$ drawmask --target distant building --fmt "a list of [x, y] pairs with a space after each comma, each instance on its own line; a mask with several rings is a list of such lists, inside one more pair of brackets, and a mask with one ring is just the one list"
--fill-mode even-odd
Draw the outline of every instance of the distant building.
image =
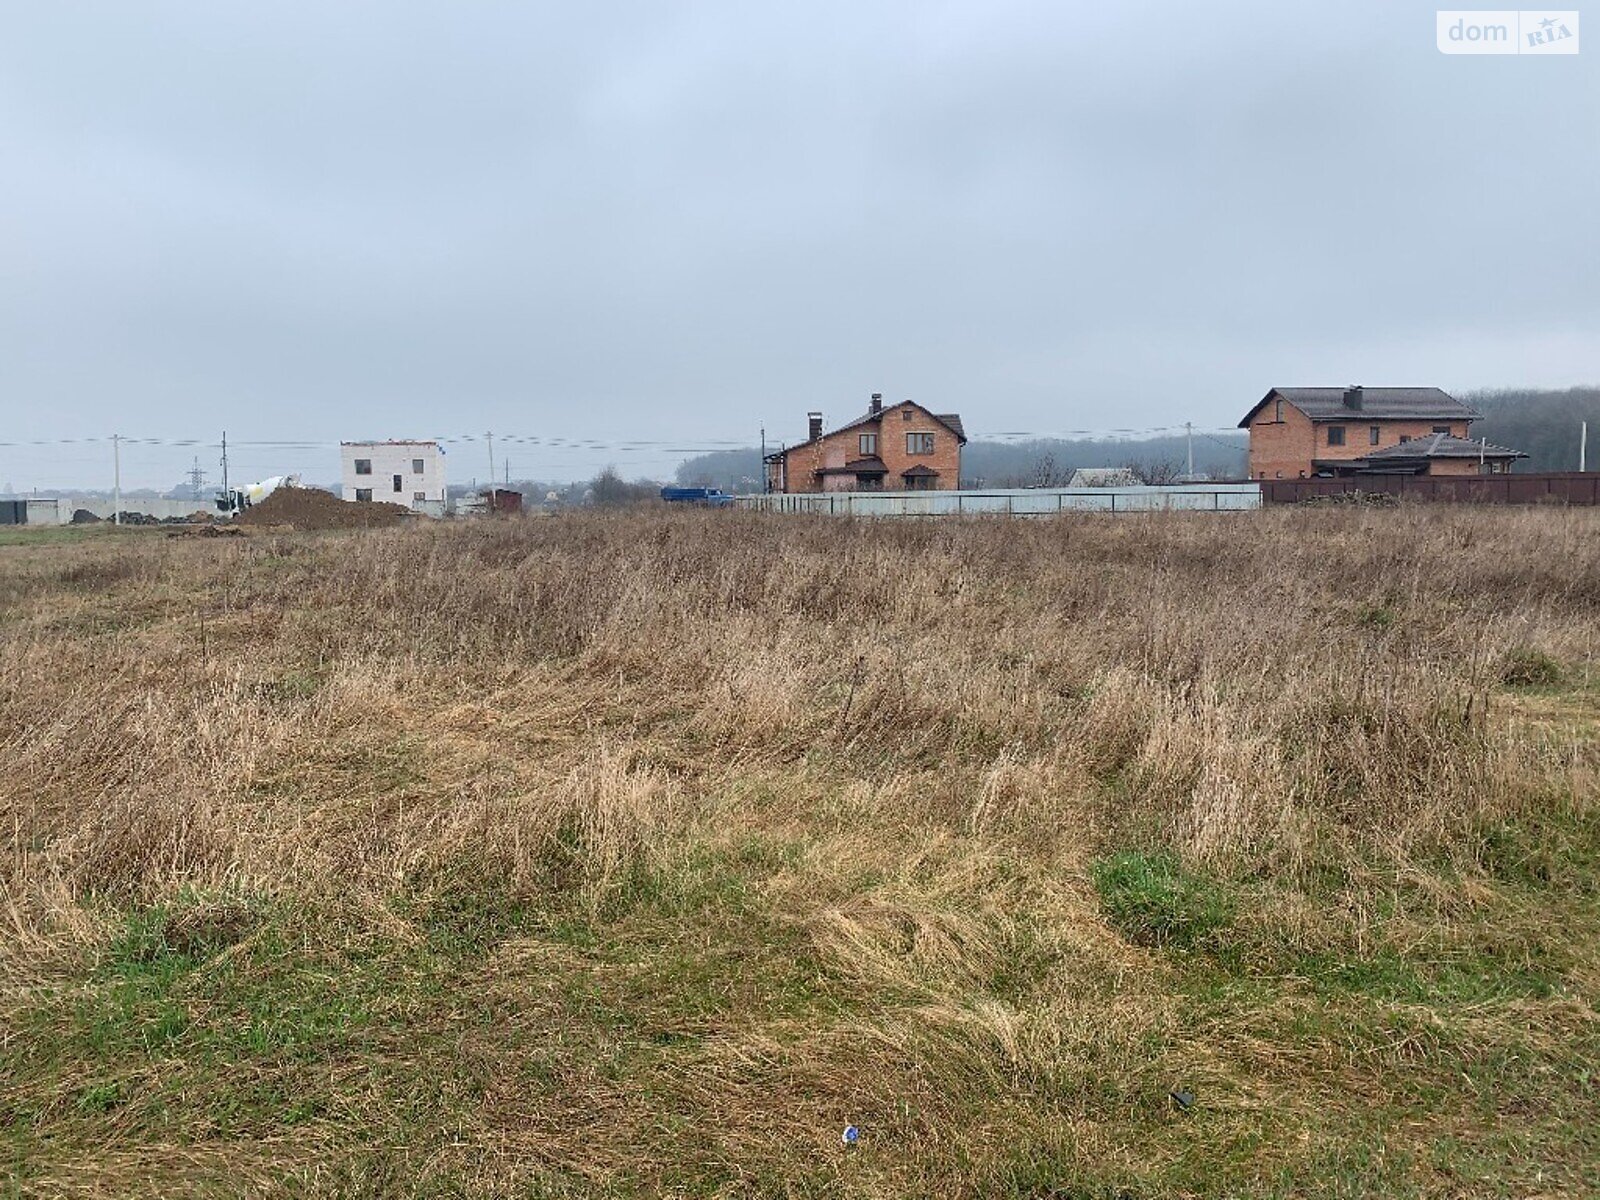
[[822, 413], [808, 413], [809, 428], [807, 441], [765, 456], [767, 491], [791, 493], [846, 491], [956, 490], [959, 486], [961, 450], [966, 441], [961, 419], [957, 414], [935, 414], [910, 400], [884, 408], [881, 395], [873, 394], [867, 414], [824, 434]]
[[1283, 479], [1381, 473], [1466, 474], [1504, 472], [1523, 453], [1501, 447], [1486, 447], [1469, 439], [1470, 426], [1480, 413], [1436, 387], [1348, 387], [1272, 388], [1238, 423], [1249, 432], [1249, 474], [1252, 479]]
[[385, 501], [421, 511], [442, 513], [446, 505], [445, 453], [436, 441], [391, 440], [341, 443], [341, 495], [344, 500], [355, 502]]
[[1067, 485], [1072, 488], [1101, 488], [1137, 486], [1140, 481], [1129, 467], [1102, 467], [1100, 468], [1080, 468], [1074, 471]]
[[519, 514], [524, 510], [524, 497], [522, 492], [503, 487], [491, 487], [480, 492], [464, 494], [456, 503], [455, 514], [461, 516], [508, 515]]

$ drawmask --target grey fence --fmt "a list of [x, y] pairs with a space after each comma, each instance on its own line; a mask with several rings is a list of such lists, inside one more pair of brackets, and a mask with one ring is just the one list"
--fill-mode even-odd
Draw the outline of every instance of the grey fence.
[[1256, 482], [1106, 488], [1008, 489], [929, 492], [887, 492], [853, 491], [762, 495], [739, 497], [736, 504], [757, 511], [824, 514], [863, 517], [923, 517], [981, 515], [1014, 516], [1048, 516], [1072, 512], [1131, 514], [1174, 510], [1216, 512], [1235, 512], [1259, 508], [1262, 502], [1261, 488]]

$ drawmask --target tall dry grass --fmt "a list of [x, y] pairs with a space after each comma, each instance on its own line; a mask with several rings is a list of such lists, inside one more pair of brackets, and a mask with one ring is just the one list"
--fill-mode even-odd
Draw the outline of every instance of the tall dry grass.
[[[1478, 813], [1572, 784], [1572, 753], [1518, 736], [1496, 713], [1500, 664], [1529, 647], [1585, 673], [1593, 664], [1600, 586], [1590, 513], [1416, 510], [1393, 513], [1266, 513], [1246, 518], [883, 525], [774, 521], [738, 515], [579, 518], [219, 546], [145, 540], [102, 561], [54, 552], [10, 564], [0, 723], [6, 823], [21, 834], [5, 883], [18, 896], [42, 875], [67, 881], [74, 893], [139, 894], [234, 874], [296, 886], [393, 869], [470, 818], [488, 840], [498, 821], [521, 847], [535, 794], [556, 829], [570, 809], [601, 876], [615, 871], [627, 828], [660, 829], [642, 798], [827, 755], [877, 778], [916, 777], [919, 786], [881, 818], [1092, 844], [1130, 823], [1175, 841], [1188, 856], [1250, 868], [1292, 868], [1314, 844], [1371, 838], [1401, 849]], [[428, 791], [403, 813], [386, 778], [360, 755], [399, 728], [411, 735]], [[277, 796], [297, 772], [339, 812]]]
[[[1110, 981], [1149, 976], [1151, 960], [1116, 936], [1096, 908], [1088, 864], [1119, 847], [1168, 848], [1193, 869], [1278, 890], [1276, 907], [1242, 917], [1310, 950], [1362, 944], [1381, 898], [1371, 881], [1444, 861], [1471, 877], [1481, 828], [1514, 814], [1593, 802], [1598, 753], [1583, 733], [1506, 695], [1507, 663], [1546, 658], [1579, 690], [1592, 682], [1600, 623], [1600, 516], [1586, 512], [1436, 508], [1000, 522], [859, 523], [722, 513], [603, 515], [223, 542], [152, 539], [0, 553], [0, 1004], [18, 1005], [104, 943], [120, 912], [199, 890], [337, 907], [378, 929], [395, 927], [393, 899], [467, 884], [516, 896], [566, 895], [600, 915], [642, 874], [685, 871], [699, 853], [780, 842], [787, 856], [761, 874], [762, 901], [831, 974], [862, 993], [901, 996], [851, 1049], [822, 1030], [792, 1062], [773, 1028], [730, 1032], [674, 1088], [744, 1097], [736, 1124], [754, 1151], [782, 1156], [813, 1110], [762, 1101], [750, 1063], [783, 1060], [811, 1098], [839, 1093], [846, 1059], [880, 1064], [884, 1089], [908, 1085], [903, 1060], [986, 1077], [995, 1093], [1069, 1087], [1132, 1046], [1169, 1021], [1167, 1002], [1134, 1003]], [[546, 1130], [545, 1153], [586, 1177], [622, 1169], [628, 1138], [586, 1149]], [[982, 983], [1037, 957], [1050, 1000], [1008, 1001]], [[1329, 873], [1345, 882], [1327, 905], [1303, 899]], [[632, 1130], [634, 1096], [599, 1121]], [[890, 1175], [857, 1182], [863, 1194], [895, 1194]]]

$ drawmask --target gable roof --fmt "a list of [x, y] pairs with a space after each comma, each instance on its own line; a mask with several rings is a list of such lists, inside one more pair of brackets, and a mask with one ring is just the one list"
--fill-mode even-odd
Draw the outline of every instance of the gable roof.
[[1345, 405], [1345, 394], [1349, 389], [1342, 387], [1288, 387], [1272, 389], [1254, 405], [1238, 424], [1238, 428], [1247, 428], [1261, 408], [1279, 396], [1314, 421], [1346, 419], [1356, 421], [1363, 419], [1388, 420], [1405, 419], [1478, 420], [1482, 414], [1436, 387], [1361, 387], [1361, 407], [1355, 408]]
[[1068, 487], [1116, 487], [1137, 485], [1138, 481], [1133, 471], [1126, 467], [1093, 467], [1089, 468], [1079, 468], [1074, 471], [1068, 482]]
[[[961, 445], [968, 443], [961, 417], [957, 414], [935, 414], [913, 401], [908, 400], [886, 407], [876, 414], [871, 412], [823, 433], [824, 438], [838, 434], [866, 424], [879, 424], [888, 413], [909, 405], [927, 414], [953, 434]], [[789, 452], [813, 443], [808, 439], [767, 454], [763, 461], [767, 463], [776, 463], [784, 460]], [[846, 464], [851, 470], [855, 469], [852, 464]]]
[[913, 401], [908, 400], [884, 407], [878, 414], [870, 412], [830, 431], [825, 431], [824, 437], [847, 431], [860, 425], [879, 422], [891, 412], [910, 405], [926, 413], [956, 436], [961, 444], [965, 444], [967, 440], [960, 416], [956, 414], [935, 414]]
[[1365, 455], [1361, 461], [1377, 462], [1418, 459], [1449, 458], [1528, 458], [1524, 452], [1440, 433], [1435, 433], [1400, 442]]

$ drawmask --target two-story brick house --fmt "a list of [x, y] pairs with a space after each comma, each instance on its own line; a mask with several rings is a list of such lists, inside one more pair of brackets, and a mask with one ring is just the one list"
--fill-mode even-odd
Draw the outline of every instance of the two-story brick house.
[[1252, 479], [1290, 479], [1316, 476], [1382, 473], [1471, 474], [1508, 471], [1514, 458], [1527, 457], [1518, 451], [1468, 441], [1470, 426], [1480, 413], [1436, 387], [1348, 387], [1273, 388], [1240, 420], [1239, 427], [1249, 431], [1249, 474]]
[[960, 483], [961, 447], [967, 442], [959, 415], [934, 413], [909, 400], [885, 408], [880, 394], [872, 395], [867, 414], [824, 434], [822, 413], [810, 412], [808, 440], [765, 456], [767, 491], [797, 493], [848, 490], [956, 490]]

